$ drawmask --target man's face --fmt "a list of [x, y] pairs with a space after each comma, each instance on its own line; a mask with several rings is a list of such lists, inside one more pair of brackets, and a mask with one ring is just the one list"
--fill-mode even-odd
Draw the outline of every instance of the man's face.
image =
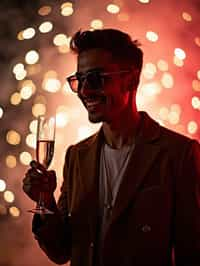
[[[111, 123], [118, 119], [123, 119], [123, 114], [128, 106], [129, 91], [127, 89], [128, 85], [126, 81], [126, 76], [132, 73], [119, 73], [121, 74], [108, 75], [103, 77], [103, 83], [99, 82], [98, 84], [94, 82], [83, 81], [82, 86], [79, 91], [78, 95], [88, 112], [88, 116], [90, 121], [94, 123], [103, 122]], [[78, 72], [81, 76], [89, 73], [93, 71], [100, 71], [100, 73], [105, 73], [118, 72], [125, 69], [118, 64], [114, 62], [109, 52], [101, 49], [90, 49], [92, 50], [85, 51], [80, 54], [78, 58]]]

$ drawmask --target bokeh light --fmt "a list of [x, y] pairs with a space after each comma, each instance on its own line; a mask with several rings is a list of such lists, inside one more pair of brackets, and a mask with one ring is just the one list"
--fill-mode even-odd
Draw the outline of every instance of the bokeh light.
[[152, 31], [148, 31], [146, 34], [147, 41], [148, 40], [152, 42], [154, 42], [158, 41], [158, 37], [159, 38], [157, 33], [156, 33]]
[[20, 104], [21, 100], [21, 94], [18, 92], [16, 92], [12, 94], [10, 98], [10, 102], [12, 105], [16, 105]]
[[15, 168], [17, 164], [17, 161], [15, 156], [13, 155], [8, 155], [6, 158], [6, 163], [7, 167], [11, 168]]
[[106, 9], [107, 9], [108, 12], [112, 14], [116, 14], [119, 13], [120, 9], [120, 7], [118, 5], [114, 4], [109, 4]]
[[0, 105], [0, 119], [3, 117], [4, 111], [2, 107]]
[[182, 15], [182, 17], [185, 21], [190, 22], [192, 21], [192, 16], [187, 12], [183, 12]]
[[95, 19], [94, 21], [93, 19], [90, 25], [93, 29], [99, 29], [103, 28], [103, 21], [99, 19]]
[[9, 209], [9, 212], [11, 216], [15, 217], [19, 217], [20, 215], [20, 211], [17, 207], [13, 206], [12, 205]]
[[21, 151], [19, 158], [21, 163], [25, 165], [29, 165], [30, 161], [31, 163], [32, 158], [31, 154], [28, 152], [24, 152], [26, 151], [22, 152]]
[[73, 6], [71, 2], [66, 2], [62, 4], [61, 7], [61, 15], [64, 16], [69, 16], [73, 14], [74, 10], [73, 11]]
[[22, 33], [22, 35], [23, 39], [30, 39], [34, 37], [36, 32], [35, 33], [35, 29], [30, 27], [30, 28], [25, 29]]
[[187, 131], [188, 129], [189, 134], [195, 134], [197, 132], [198, 128], [198, 126], [196, 122], [194, 121], [190, 121], [187, 126]]
[[40, 103], [37, 103], [33, 105], [32, 108], [32, 114], [36, 117], [41, 116], [39, 115], [44, 115], [46, 112], [46, 106], [44, 104]]
[[39, 31], [42, 33], [46, 33], [50, 32], [53, 28], [53, 26], [52, 22], [48, 21], [46, 21], [42, 23], [39, 27]]
[[6, 190], [3, 195], [4, 196], [4, 200], [9, 203], [10, 203], [14, 202], [15, 198], [15, 196], [13, 192], [9, 190]]
[[42, 86], [43, 86], [43, 89], [49, 92], [55, 93], [56, 92], [61, 89], [61, 83], [58, 79], [54, 78], [47, 78], [49, 79], [44, 79]]
[[186, 58], [186, 54], [184, 50], [180, 48], [175, 48], [174, 53], [175, 55], [178, 59], [183, 60]]
[[50, 6], [44, 5], [46, 6], [42, 6], [38, 11], [38, 14], [42, 16], [46, 16], [50, 14], [52, 10], [51, 6]]
[[25, 60], [27, 64], [33, 64], [37, 63], [39, 59], [39, 55], [37, 51], [33, 50], [32, 50], [28, 52], [27, 53], [25, 57]]
[[26, 138], [26, 142], [27, 146], [28, 146], [35, 149], [36, 147], [36, 135], [34, 134], [28, 134]]
[[6, 182], [2, 179], [0, 179], [0, 192], [3, 192], [6, 188]]
[[161, 59], [157, 62], [157, 66], [160, 71], [168, 71], [169, 67], [168, 62], [167, 62], [164, 60]]
[[172, 75], [169, 73], [166, 72], [162, 75], [161, 82], [164, 88], [172, 88], [174, 84], [174, 80]]
[[9, 144], [13, 145], [17, 145], [19, 144], [21, 140], [21, 136], [20, 135], [17, 131], [13, 130], [9, 130], [6, 135], [6, 139]]

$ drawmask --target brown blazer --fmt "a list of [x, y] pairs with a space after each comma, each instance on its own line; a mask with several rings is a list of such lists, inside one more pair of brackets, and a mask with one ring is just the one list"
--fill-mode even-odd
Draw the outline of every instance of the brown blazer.
[[[142, 112], [143, 124], [140, 137], [137, 142], [126, 172], [118, 192], [111, 219], [106, 231], [103, 252], [103, 266], [195, 266], [200, 266], [200, 146], [198, 142], [164, 128], [154, 121], [146, 113]], [[40, 245], [50, 259], [59, 264], [71, 259], [71, 266], [96, 266], [95, 257], [96, 238], [98, 227], [98, 179], [100, 156], [100, 149], [103, 139], [102, 129], [101, 131], [76, 145], [70, 147], [67, 152], [64, 169], [64, 180], [58, 205], [58, 214], [47, 218], [45, 223], [41, 222], [39, 218], [35, 216], [33, 223], [33, 230]]]

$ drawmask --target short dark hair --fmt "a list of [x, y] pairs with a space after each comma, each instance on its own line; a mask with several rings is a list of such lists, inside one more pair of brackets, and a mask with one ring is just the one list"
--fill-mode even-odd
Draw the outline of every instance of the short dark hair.
[[80, 30], [74, 34], [72, 38], [70, 43], [70, 47], [72, 51], [79, 55], [81, 52], [89, 50], [95, 48], [103, 49], [108, 51], [113, 55], [113, 59], [120, 63], [134, 67], [138, 70], [138, 74], [140, 74], [142, 68], [143, 62], [143, 51], [139, 48], [140, 44], [137, 40], [132, 40], [128, 34], [116, 29], [97, 29], [99, 30], [89, 31], [90, 30], [84, 31]]

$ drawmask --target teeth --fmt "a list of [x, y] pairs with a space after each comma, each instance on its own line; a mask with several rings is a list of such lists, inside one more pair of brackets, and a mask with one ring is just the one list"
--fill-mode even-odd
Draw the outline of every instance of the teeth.
[[88, 107], [96, 105], [100, 103], [100, 101], [93, 101], [91, 102], [87, 102], [87, 106], [90, 106]]

